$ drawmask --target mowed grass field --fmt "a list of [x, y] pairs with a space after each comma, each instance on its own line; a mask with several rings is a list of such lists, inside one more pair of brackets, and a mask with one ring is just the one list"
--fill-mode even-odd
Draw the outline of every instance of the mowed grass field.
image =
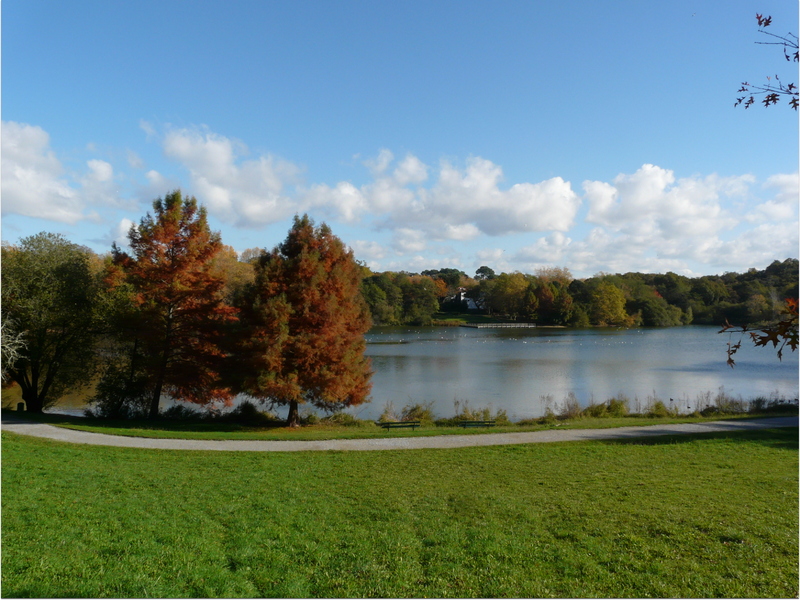
[[798, 593], [798, 429], [666, 437], [644, 441], [580, 442], [435, 450], [270, 453], [166, 451], [80, 446], [2, 433], [2, 595], [45, 597], [367, 597], [796, 597]]

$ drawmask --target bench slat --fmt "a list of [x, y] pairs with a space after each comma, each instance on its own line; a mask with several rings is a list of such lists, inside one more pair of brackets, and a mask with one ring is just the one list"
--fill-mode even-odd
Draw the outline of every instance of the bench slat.
[[413, 430], [420, 425], [420, 421], [407, 421], [403, 422], [376, 422], [376, 424], [386, 429], [397, 428], [406, 428], [411, 427]]

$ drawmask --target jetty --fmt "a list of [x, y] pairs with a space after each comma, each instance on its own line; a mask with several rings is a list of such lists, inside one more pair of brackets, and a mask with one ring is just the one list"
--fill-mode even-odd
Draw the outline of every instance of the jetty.
[[534, 328], [538, 326], [534, 323], [523, 323], [465, 323], [460, 325], [461, 327], [478, 328]]

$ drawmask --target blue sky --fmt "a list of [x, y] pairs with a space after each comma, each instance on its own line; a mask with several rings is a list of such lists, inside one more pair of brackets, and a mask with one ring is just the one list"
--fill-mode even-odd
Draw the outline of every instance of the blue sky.
[[471, 275], [482, 264], [499, 271], [533, 272], [541, 266], [565, 266], [581, 277], [600, 272], [675, 272], [693, 275], [740, 271], [798, 255], [798, 114], [786, 106], [733, 108], [740, 82], [758, 83], [777, 73], [785, 82], [797, 82], [797, 66], [784, 61], [780, 48], [757, 45], [756, 11], [773, 16], [773, 33], [797, 32], [798, 8], [796, 1], [546, 2], [167, 1], [5, 0], [2, 5], [2, 238], [8, 243], [41, 231], [57, 232], [103, 253], [150, 209], [152, 200], [178, 187], [204, 204], [224, 242], [237, 249], [272, 247], [283, 239], [296, 212], [327, 223], [375, 271], [457, 267]]

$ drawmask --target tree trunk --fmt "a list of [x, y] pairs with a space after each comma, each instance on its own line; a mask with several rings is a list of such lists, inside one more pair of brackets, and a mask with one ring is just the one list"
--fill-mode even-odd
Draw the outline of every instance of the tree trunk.
[[162, 386], [160, 381], [159, 381], [154, 392], [152, 397], [149, 411], [148, 418], [153, 419], [157, 418], [159, 414], [159, 406]]
[[292, 427], [300, 427], [299, 418], [298, 401], [290, 401], [289, 406], [289, 413], [287, 419], [287, 426]]
[[27, 412], [38, 413], [43, 413], [43, 403], [37, 394], [35, 388], [28, 388], [23, 390], [22, 396], [25, 403]]

